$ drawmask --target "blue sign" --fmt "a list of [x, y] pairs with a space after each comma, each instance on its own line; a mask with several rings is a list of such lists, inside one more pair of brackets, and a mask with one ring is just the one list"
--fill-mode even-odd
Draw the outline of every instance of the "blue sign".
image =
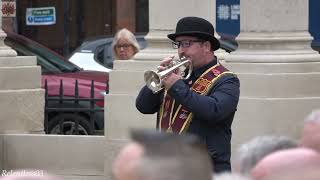
[[[240, 0], [216, 0], [216, 30], [219, 35], [223, 38], [235, 38], [240, 32]], [[320, 1], [318, 0], [309, 0], [309, 31], [311, 35], [314, 39], [312, 42], [312, 47], [317, 50], [320, 51], [320, 22], [319, 24], [320, 14], [319, 8], [320, 6]]]
[[55, 8], [53, 7], [44, 7], [40, 8], [27, 8], [26, 13], [26, 21], [27, 25], [51, 25], [56, 23], [56, 17]]
[[309, 31], [311, 35], [312, 35], [314, 39], [312, 42], [312, 47], [317, 50], [319, 51], [320, 49], [320, 25], [319, 21], [320, 17], [320, 10], [319, 12], [320, 5], [320, 1], [318, 0], [309, 0]]
[[240, 32], [240, 0], [216, 0], [216, 30], [218, 34], [222, 37], [229, 37], [233, 38], [237, 36]]

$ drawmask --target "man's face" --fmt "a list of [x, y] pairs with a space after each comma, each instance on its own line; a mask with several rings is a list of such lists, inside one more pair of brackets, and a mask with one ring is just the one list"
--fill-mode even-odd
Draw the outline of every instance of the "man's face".
[[202, 45], [206, 42], [200, 40], [195, 37], [187, 36], [178, 36], [175, 40], [175, 42], [179, 42], [180, 44], [180, 48], [179, 46], [178, 51], [179, 57], [185, 56], [188, 59], [192, 61], [192, 64], [194, 68], [202, 67], [203, 65], [207, 63], [204, 58], [204, 54], [207, 48]]
[[127, 145], [120, 151], [120, 152], [114, 161], [112, 170], [115, 180], [134, 180], [138, 179], [136, 177], [135, 168], [139, 160], [142, 156], [144, 151], [142, 146], [136, 143], [131, 143]]

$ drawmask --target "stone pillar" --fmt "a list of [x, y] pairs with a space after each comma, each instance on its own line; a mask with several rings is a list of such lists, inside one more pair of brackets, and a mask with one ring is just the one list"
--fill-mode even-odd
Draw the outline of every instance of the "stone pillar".
[[315, 62], [319, 60], [318, 53], [310, 48], [310, 43], [312, 39], [308, 31], [308, 1], [302, 0], [279, 0], [281, 1], [273, 0], [270, 1], [266, 0], [257, 1], [253, 0], [243, 0], [240, 4], [241, 19], [240, 30], [241, 31], [237, 39], [239, 46], [237, 50], [226, 60], [230, 62], [267, 63], [279, 63], [302, 62]]
[[[6, 38], [6, 34], [2, 29], [2, 13], [0, 16], [0, 107], [1, 111], [0, 116], [0, 134], [11, 133], [44, 133], [44, 128], [43, 124], [44, 120], [44, 90], [40, 87], [41, 79], [41, 68], [37, 66], [36, 57], [18, 56], [14, 50], [4, 44], [4, 39]], [[1, 0], [0, 0], [0, 4], [2, 4]]]
[[[13, 57], [17, 56], [17, 53], [12, 49], [4, 44], [4, 40], [6, 36], [6, 34], [2, 29], [2, 11], [1, 12], [0, 18], [1, 16], [0, 21], [0, 57]], [[2, 10], [2, 8], [2, 0], [0, 0], [0, 6]]]
[[171, 48], [171, 41], [167, 38], [167, 34], [174, 32], [177, 21], [181, 18], [187, 16], [199, 16], [204, 18], [215, 24], [215, 1], [209, 0], [202, 0], [200, 4], [198, 0], [188, 0], [188, 3], [184, 0], [169, 0], [153, 1], [149, 1], [149, 19], [150, 31], [146, 37], [148, 43], [148, 47], [137, 54], [133, 60], [123, 61], [114, 61], [114, 70], [109, 74], [110, 84], [109, 94], [105, 98], [105, 125], [106, 147], [106, 154], [105, 171], [106, 179], [111, 179], [111, 166], [113, 159], [121, 146], [128, 140], [129, 130], [132, 128], [155, 128], [156, 124], [156, 115], [144, 115], [137, 111], [135, 107], [135, 99], [139, 91], [144, 84], [143, 75], [145, 70], [151, 70], [156, 68], [159, 64], [160, 60], [169, 55], [175, 54], [177, 58], [177, 51]]
[[257, 135], [273, 134], [286, 135], [294, 138], [298, 138], [302, 129], [303, 121], [304, 117], [315, 108], [319, 108], [320, 100], [320, 74], [318, 73], [320, 69], [320, 57], [318, 53], [312, 50], [310, 46], [312, 38], [308, 32], [308, 1], [304, 0], [241, 0], [240, 7], [241, 15], [240, 13], [241, 23], [240, 28], [241, 32], [237, 38], [239, 48], [226, 57], [226, 66], [230, 69], [238, 74], [241, 84], [241, 90], [240, 101], [233, 125], [233, 151], [242, 143]]

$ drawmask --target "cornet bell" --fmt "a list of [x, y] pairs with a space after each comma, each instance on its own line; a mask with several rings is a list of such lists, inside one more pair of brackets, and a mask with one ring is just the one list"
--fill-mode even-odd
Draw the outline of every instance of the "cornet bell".
[[158, 74], [157, 72], [149, 70], [144, 73], [144, 80], [148, 88], [154, 92], [155, 93], [162, 89], [161, 78]]
[[163, 89], [162, 79], [170, 73], [174, 72], [177, 69], [181, 67], [184, 67], [188, 69], [188, 73], [185, 77], [185, 73], [184, 71], [180, 71], [180, 75], [181, 75], [183, 79], [187, 79], [190, 77], [192, 70], [192, 65], [190, 60], [188, 60], [184, 57], [179, 60], [180, 61], [172, 62], [173, 65], [163, 71], [159, 72], [152, 71], [150, 70], [145, 72], [144, 75], [144, 79], [146, 84], [149, 89], [153, 91], [153, 93], [156, 93]]

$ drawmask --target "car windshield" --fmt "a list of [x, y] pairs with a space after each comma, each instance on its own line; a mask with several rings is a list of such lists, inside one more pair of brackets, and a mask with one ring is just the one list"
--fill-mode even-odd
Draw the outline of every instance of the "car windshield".
[[50, 50], [39, 44], [38, 43], [23, 37], [17, 35], [15, 36], [9, 34], [5, 40], [5, 44], [9, 46], [15, 50], [18, 54], [20, 56], [36, 56], [37, 58], [37, 64], [41, 66], [42, 74], [56, 73], [69, 72], [73, 72], [78, 71], [81, 69], [80, 68], [73, 64], [67, 61], [65, 61], [63, 57]]
[[[71, 55], [68, 59], [74, 59], [73, 56], [80, 52], [84, 54], [89, 53], [93, 54], [93, 58], [87, 59], [87, 61], [94, 61], [99, 64], [107, 68], [112, 69], [113, 67], [112, 47], [111, 47], [113, 39], [113, 36], [100, 36], [98, 37], [92, 37], [85, 40]], [[136, 38], [140, 46], [141, 50], [147, 47], [147, 42], [144, 37], [145, 37], [145, 34], [136, 34]], [[83, 64], [78, 64], [74, 61], [71, 62], [73, 62], [79, 66], [84, 68], [85, 69], [86, 68], [81, 65]]]

